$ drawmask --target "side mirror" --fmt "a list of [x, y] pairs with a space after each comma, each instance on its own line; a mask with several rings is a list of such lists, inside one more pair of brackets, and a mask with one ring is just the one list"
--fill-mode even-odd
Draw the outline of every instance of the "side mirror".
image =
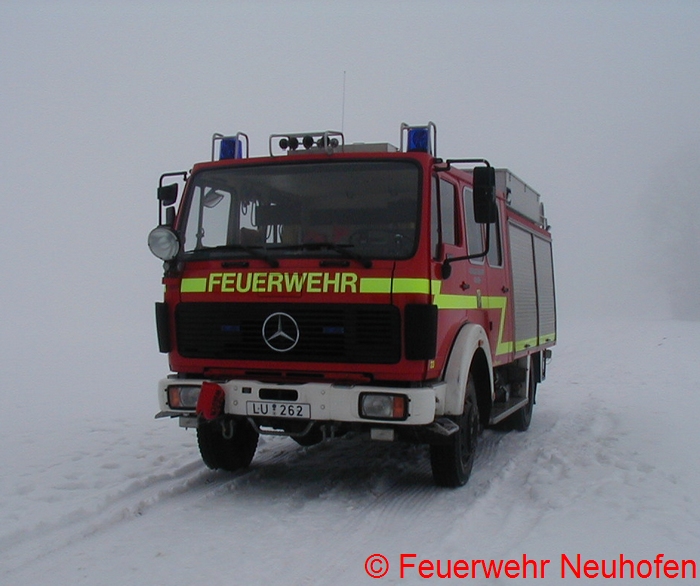
[[158, 199], [162, 206], [166, 207], [172, 205], [176, 202], [178, 194], [178, 184], [172, 184], [158, 187], [157, 194]]
[[487, 224], [494, 223], [497, 219], [497, 212], [495, 190], [495, 168], [488, 166], [482, 166], [473, 168], [473, 201], [475, 221], [480, 224]]

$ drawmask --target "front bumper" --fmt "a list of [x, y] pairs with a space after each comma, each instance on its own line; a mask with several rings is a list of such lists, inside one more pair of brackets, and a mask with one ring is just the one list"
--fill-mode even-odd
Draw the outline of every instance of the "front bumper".
[[[309, 405], [310, 415], [308, 421], [380, 424], [388, 424], [400, 426], [422, 426], [431, 424], [444, 413], [445, 383], [435, 383], [416, 388], [357, 385], [346, 385], [326, 383], [274, 384], [248, 380], [230, 380], [225, 382], [214, 381], [225, 390], [224, 412], [229, 415], [251, 417], [249, 403], [272, 402], [289, 402]], [[380, 394], [399, 394], [408, 397], [408, 416], [403, 420], [367, 418], [360, 415], [360, 395], [365, 393]], [[193, 379], [165, 378], [159, 382], [158, 395], [161, 412], [156, 417], [178, 417], [191, 418], [195, 413], [195, 409], [174, 409], [168, 403], [168, 387], [186, 385], [201, 386], [205, 379]], [[268, 399], [272, 395], [287, 397], [293, 395], [297, 397], [294, 401]]]

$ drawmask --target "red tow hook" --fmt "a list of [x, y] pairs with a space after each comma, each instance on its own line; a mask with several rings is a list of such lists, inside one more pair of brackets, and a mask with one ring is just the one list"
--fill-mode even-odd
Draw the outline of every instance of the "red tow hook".
[[196, 408], [197, 416], [201, 415], [205, 420], [211, 421], [216, 419], [224, 412], [225, 394], [224, 389], [218, 384], [206, 381], [202, 384]]

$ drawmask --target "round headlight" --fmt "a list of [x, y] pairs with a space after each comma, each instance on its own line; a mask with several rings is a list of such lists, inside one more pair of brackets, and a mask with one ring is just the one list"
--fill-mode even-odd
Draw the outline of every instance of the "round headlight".
[[191, 408], [196, 408], [201, 388], [200, 386], [195, 387], [191, 386], [185, 386], [181, 387], [180, 394], [180, 398], [182, 403], [184, 407]]
[[148, 246], [152, 253], [161, 260], [168, 261], [176, 257], [179, 252], [180, 246], [178, 237], [172, 229], [164, 226], [158, 226], [149, 233], [148, 240]]

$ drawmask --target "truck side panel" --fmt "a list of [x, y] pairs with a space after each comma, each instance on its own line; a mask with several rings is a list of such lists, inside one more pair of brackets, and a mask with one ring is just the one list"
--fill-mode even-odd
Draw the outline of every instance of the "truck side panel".
[[531, 351], [535, 347], [552, 344], [556, 337], [556, 316], [551, 242], [538, 235], [510, 222], [509, 227], [514, 308], [515, 334], [515, 352]]
[[538, 330], [537, 285], [535, 273], [535, 258], [533, 248], [533, 237], [531, 233], [512, 223], [509, 223], [509, 238], [510, 242], [515, 330], [515, 353], [519, 352], [538, 344]]
[[555, 298], [552, 251], [551, 242], [534, 235], [534, 247], [536, 272], [539, 324], [539, 345], [548, 344], [554, 342], [556, 335], [556, 321]]

